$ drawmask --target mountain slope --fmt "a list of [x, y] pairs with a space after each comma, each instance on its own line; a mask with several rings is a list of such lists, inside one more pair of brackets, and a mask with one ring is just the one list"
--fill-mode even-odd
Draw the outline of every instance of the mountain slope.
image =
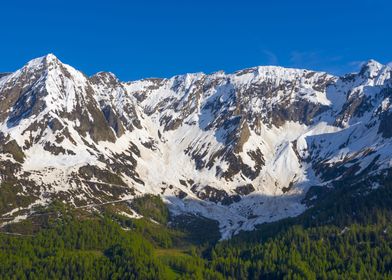
[[[334, 188], [336, 182], [350, 178], [359, 181], [371, 178], [385, 178], [390, 168], [392, 129], [390, 125], [392, 118], [390, 101], [392, 94], [391, 68], [372, 61], [363, 66], [360, 72], [339, 77], [320, 72], [267, 66], [247, 69], [230, 74], [219, 72], [208, 75], [201, 73], [181, 75], [168, 79], [150, 79], [123, 83], [111, 73], [100, 72], [90, 78], [60, 61], [52, 54], [31, 61], [18, 71], [0, 77], [0, 129], [1, 193], [9, 195], [0, 208], [1, 217], [16, 221], [32, 214], [36, 205], [46, 204], [55, 198], [78, 207], [92, 207], [97, 204], [127, 200], [144, 193], [160, 194], [169, 205], [172, 214], [191, 213], [218, 220], [223, 239], [242, 230], [252, 230], [256, 224], [298, 215], [311, 205], [302, 200], [312, 186]], [[375, 179], [369, 190], [383, 182]], [[136, 215], [130, 208], [129, 214]]]

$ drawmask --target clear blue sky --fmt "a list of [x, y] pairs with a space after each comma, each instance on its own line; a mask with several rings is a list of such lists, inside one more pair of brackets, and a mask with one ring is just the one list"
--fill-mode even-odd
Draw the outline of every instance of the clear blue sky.
[[99, 71], [112, 71], [122, 80], [132, 80], [147, 77], [167, 77], [188, 72], [213, 72], [219, 70], [232, 71], [256, 65], [277, 65], [322, 70], [338, 74], [356, 70], [361, 62], [372, 58], [384, 63], [392, 62], [392, 3], [388, 0], [349, 0], [311, 1], [291, 0], [251, 1], [247, 0], [229, 1], [186, 1], [129, 1], [109, 0], [105, 1], [61, 0], [37, 1], [2, 1], [0, 21], [0, 72], [16, 70], [29, 60], [52, 52], [63, 61], [90, 75]]

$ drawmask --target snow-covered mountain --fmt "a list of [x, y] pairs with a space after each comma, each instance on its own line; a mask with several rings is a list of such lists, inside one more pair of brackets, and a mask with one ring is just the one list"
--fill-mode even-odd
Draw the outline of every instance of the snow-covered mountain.
[[113, 73], [102, 72], [90, 77], [61, 62], [53, 54], [31, 61], [14, 73], [0, 74], [0, 191], [10, 194], [0, 205], [0, 216], [16, 221], [24, 218], [33, 213], [36, 205], [45, 205], [55, 199], [80, 207], [130, 199], [145, 193], [160, 194], [169, 205], [173, 214], [189, 213], [201, 215], [219, 221], [222, 237], [226, 238], [241, 230], [251, 230], [258, 224], [300, 214], [308, 207], [303, 200], [310, 186], [333, 187], [333, 182], [349, 177], [358, 180], [375, 178], [369, 190], [378, 186], [377, 177], [389, 175], [392, 164], [392, 68], [371, 60], [357, 73], [336, 77], [323, 72], [267, 66], [247, 69], [230, 74], [219, 72], [208, 75], [203, 73], [181, 75], [168, 79], [148, 79], [130, 82], [120, 82]]

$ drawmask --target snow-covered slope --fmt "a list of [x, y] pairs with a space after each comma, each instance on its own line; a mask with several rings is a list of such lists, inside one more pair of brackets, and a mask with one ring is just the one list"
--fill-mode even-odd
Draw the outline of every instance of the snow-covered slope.
[[362, 178], [379, 174], [391, 168], [392, 145], [391, 108], [392, 85], [391, 68], [370, 60], [358, 73], [335, 77], [326, 73], [277, 67], [256, 67], [229, 74], [219, 72], [208, 75], [202, 73], [188, 74], [166, 79], [149, 79], [125, 83], [118, 80], [114, 74], [102, 72], [90, 77], [59, 61], [53, 54], [31, 61], [18, 71], [0, 77], [0, 171], [2, 187], [11, 185], [18, 197], [25, 197], [1, 209], [1, 216], [15, 218], [31, 213], [36, 205], [46, 204], [56, 198], [79, 207], [129, 199], [144, 193], [160, 194], [168, 203], [173, 214], [194, 213], [219, 221], [223, 239], [241, 230], [251, 230], [257, 224], [300, 214], [307, 208], [302, 201], [308, 189], [315, 185], [331, 186], [332, 182], [343, 179], [348, 176]]

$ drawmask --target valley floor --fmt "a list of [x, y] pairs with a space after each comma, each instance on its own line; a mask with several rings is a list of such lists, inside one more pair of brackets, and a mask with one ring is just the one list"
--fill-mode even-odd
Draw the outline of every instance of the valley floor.
[[217, 222], [200, 217], [184, 216], [179, 219], [172, 220], [159, 197], [149, 196], [140, 198], [133, 206], [145, 214], [143, 219], [133, 219], [117, 214], [113, 205], [103, 205], [93, 213], [82, 209], [75, 209], [59, 203], [52, 204], [49, 208], [43, 209], [39, 220], [28, 220], [6, 226], [2, 230], [16, 235], [0, 233], [0, 278], [5, 279], [392, 279], [392, 188], [388, 185], [378, 189], [366, 196], [353, 197], [349, 185], [326, 195], [321, 203], [297, 217], [259, 226], [255, 231], [241, 233], [230, 240], [217, 242], [220, 236]]

